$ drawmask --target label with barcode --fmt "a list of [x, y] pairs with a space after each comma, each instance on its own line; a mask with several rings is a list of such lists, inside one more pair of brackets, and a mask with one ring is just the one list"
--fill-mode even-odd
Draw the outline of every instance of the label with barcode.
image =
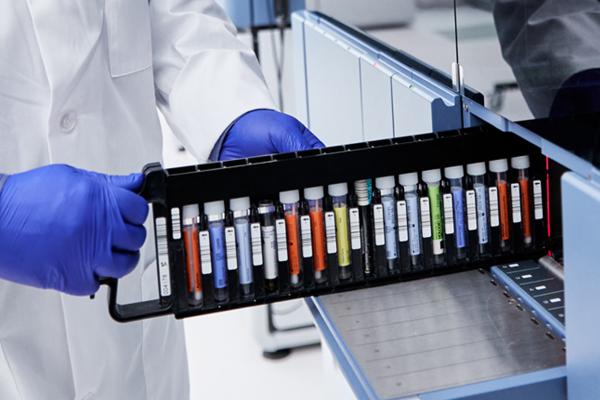
[[303, 257], [308, 258], [313, 256], [312, 251], [312, 239], [310, 218], [307, 214], [300, 217], [301, 232], [302, 248]]
[[432, 236], [431, 225], [431, 221], [429, 203], [429, 197], [421, 197], [420, 200], [421, 225], [422, 229], [422, 238], [429, 238]]
[[226, 255], [226, 261], [228, 270], [236, 270], [238, 267], [236, 249], [236, 242], [235, 231], [233, 227], [226, 227], [225, 230]]
[[160, 294], [162, 297], [171, 295], [170, 273], [168, 247], [167, 226], [167, 221], [165, 217], [159, 217], [155, 219], [156, 242], [157, 250], [157, 260], [159, 276]]
[[258, 266], [263, 264], [262, 246], [261, 229], [259, 223], [252, 223], [250, 226], [252, 259], [253, 266]]
[[199, 240], [200, 254], [202, 274], [212, 274], [212, 267], [210, 247], [210, 241], [209, 232], [206, 230], [199, 232]]
[[543, 206], [542, 189], [542, 185], [540, 180], [534, 180], [533, 183], [534, 210], [534, 220], [543, 220]]
[[444, 222], [445, 232], [447, 235], [454, 234], [454, 223], [453, 202], [452, 195], [448, 193], [443, 195]]
[[488, 191], [489, 197], [490, 222], [490, 227], [498, 227], [500, 223], [499, 219], [498, 196], [497, 187], [490, 187]]
[[178, 240], [182, 238], [181, 229], [180, 211], [178, 207], [171, 208], [172, 235], [173, 240]]
[[276, 233], [277, 249], [278, 259], [280, 262], [284, 262], [288, 260], [287, 244], [287, 239], [285, 223], [285, 219], [277, 219], [275, 223], [276, 229]]
[[383, 207], [380, 203], [373, 206], [374, 231], [375, 237], [375, 246], [383, 246], [385, 243], [385, 235], [383, 211]]
[[520, 188], [518, 183], [513, 183], [510, 185], [511, 189], [511, 197], [512, 219], [513, 223], [521, 223], [521, 209], [520, 192]]
[[477, 218], [476, 199], [476, 195], [474, 190], [466, 190], [466, 197], [467, 219], [467, 228], [469, 231], [473, 231], [477, 230]]
[[397, 202], [397, 214], [398, 236], [398, 240], [401, 242], [408, 242], [408, 228], [407, 215], [406, 200], [401, 200]]
[[335, 254], [337, 251], [336, 237], [335, 222], [335, 217], [333, 211], [329, 211], [325, 213], [325, 224], [326, 234], [327, 254]]
[[358, 208], [354, 207], [349, 209], [349, 221], [350, 225], [351, 245], [351, 250], [358, 250], [361, 248], [360, 227], [360, 216]]

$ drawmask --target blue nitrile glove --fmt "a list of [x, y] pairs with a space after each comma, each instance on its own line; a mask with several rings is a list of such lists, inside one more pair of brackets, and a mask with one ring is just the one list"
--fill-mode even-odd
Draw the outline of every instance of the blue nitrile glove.
[[297, 151], [324, 147], [323, 143], [298, 120], [286, 114], [273, 110], [259, 109], [244, 114], [233, 123], [224, 137], [218, 156], [210, 155], [214, 159], [225, 160], [250, 157], [267, 154]]
[[132, 191], [139, 189], [143, 181], [143, 175], [110, 176], [78, 169], [65, 165], [51, 165], [22, 173], [9, 176], [0, 192], [0, 278], [35, 287], [53, 289], [74, 295], [87, 295], [95, 293], [99, 286], [98, 277], [108, 277], [119, 278], [130, 272], [137, 264], [139, 257], [139, 250], [145, 240], [146, 232], [143, 225], [148, 213], [147, 202]]

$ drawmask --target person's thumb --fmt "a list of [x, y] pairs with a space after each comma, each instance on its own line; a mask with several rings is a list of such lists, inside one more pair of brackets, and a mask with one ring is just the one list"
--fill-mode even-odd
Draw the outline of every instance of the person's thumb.
[[108, 175], [107, 178], [108, 182], [116, 186], [132, 191], [137, 191], [141, 189], [144, 179], [143, 174], [139, 173], [132, 173], [132, 174], [121, 176], [123, 175]]

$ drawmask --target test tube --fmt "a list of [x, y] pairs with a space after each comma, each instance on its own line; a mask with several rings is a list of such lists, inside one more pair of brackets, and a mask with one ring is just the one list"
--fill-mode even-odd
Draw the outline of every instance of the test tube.
[[250, 200], [248, 196], [230, 199], [230, 208], [233, 213], [234, 226], [236, 241], [236, 251], [238, 263], [238, 272], [240, 291], [243, 297], [251, 296], [253, 292], [253, 266], [251, 237], [250, 224]]
[[403, 189], [404, 193], [404, 199], [406, 203], [407, 220], [408, 228], [408, 236], [410, 260], [411, 266], [415, 269], [422, 267], [422, 250], [421, 243], [420, 220], [419, 200], [417, 190], [418, 176], [417, 172], [399, 174], [399, 182]]
[[440, 188], [441, 176], [441, 169], [431, 169], [422, 172], [422, 179], [427, 185], [427, 192], [429, 199], [429, 203], [431, 215], [432, 243], [433, 261], [434, 265], [440, 265], [444, 263], [443, 219], [442, 215], [441, 196]]
[[335, 218], [336, 234], [336, 241], [338, 253], [339, 280], [345, 280], [351, 278], [351, 255], [349, 235], [348, 212], [347, 196], [348, 194], [348, 187], [346, 183], [338, 183], [328, 185], [328, 192], [331, 198]]
[[224, 216], [225, 208], [224, 201], [221, 200], [204, 203], [204, 212], [207, 216], [210, 241], [214, 296], [217, 302], [222, 302], [227, 301], [228, 297], [227, 277], [227, 273], [225, 239], [225, 225]]
[[361, 259], [364, 273], [367, 277], [371, 276], [373, 272], [372, 247], [372, 243], [371, 239], [372, 233], [372, 226], [370, 222], [370, 211], [371, 198], [372, 198], [370, 185], [371, 181], [370, 179], [366, 179], [362, 180], [354, 181], [354, 190], [356, 195], [357, 205], [359, 209], [360, 219], [360, 231], [361, 253]]
[[275, 292], [278, 288], [278, 265], [277, 248], [275, 228], [275, 222], [276, 218], [275, 211], [275, 206], [273, 202], [269, 200], [265, 200], [258, 203], [258, 211], [261, 224], [261, 229], [264, 271], [265, 285], [265, 290], [268, 292]]
[[304, 188], [304, 196], [308, 203], [311, 227], [314, 276], [315, 281], [320, 284], [327, 281], [327, 276], [326, 272], [327, 266], [326, 239], [325, 235], [324, 214], [324, 191], [322, 186]]
[[381, 201], [383, 208], [384, 231], [387, 266], [389, 271], [392, 272], [396, 270], [398, 261], [397, 225], [395, 191], [395, 181], [394, 176], [377, 177], [375, 181], [376, 188], [380, 191]]
[[188, 295], [188, 302], [192, 305], [201, 305], [203, 298], [201, 279], [201, 268], [199, 242], [199, 227], [198, 223], [200, 213], [198, 204], [188, 205], [183, 207], [183, 234], [186, 262], [187, 283]]
[[467, 257], [468, 245], [468, 241], [465, 214], [466, 209], [465, 202], [465, 191], [463, 182], [464, 174], [464, 170], [462, 165], [447, 167], [444, 170], [444, 175], [448, 180], [452, 197], [454, 216], [454, 232], [456, 255], [456, 260], [463, 260]]
[[469, 176], [471, 182], [471, 186], [475, 193], [476, 212], [477, 220], [477, 237], [478, 253], [480, 256], [485, 255], [489, 252], [489, 237], [488, 206], [488, 193], [485, 180], [486, 168], [485, 162], [479, 162], [475, 163], [467, 164], [467, 173]]
[[531, 246], [533, 242], [532, 237], [531, 206], [530, 197], [529, 171], [530, 163], [529, 156], [525, 155], [511, 158], [511, 167], [516, 170], [518, 183], [520, 190], [521, 215], [520, 218], [521, 230], [524, 246], [527, 247]]
[[284, 217], [286, 229], [288, 262], [290, 277], [290, 284], [294, 287], [299, 287], [302, 283], [302, 258], [301, 247], [300, 224], [299, 217], [300, 219], [299, 204], [300, 196], [298, 190], [291, 190], [289, 191], [280, 192], [279, 197], [281, 203], [283, 207]]
[[497, 195], [499, 218], [500, 231], [499, 246], [501, 252], [506, 252], [510, 250], [510, 226], [509, 203], [509, 195], [507, 178], [508, 164], [507, 159], [497, 159], [489, 162], [489, 168], [493, 175], [494, 181], [497, 191]]

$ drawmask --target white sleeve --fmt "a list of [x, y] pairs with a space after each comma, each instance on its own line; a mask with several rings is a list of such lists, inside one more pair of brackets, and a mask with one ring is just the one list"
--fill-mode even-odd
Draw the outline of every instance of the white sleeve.
[[151, 11], [153, 64], [157, 103], [174, 133], [189, 151], [201, 162], [206, 161], [213, 146], [221, 134], [235, 118], [248, 111], [259, 108], [276, 108], [265, 82], [258, 62], [253, 52], [236, 37], [236, 31], [223, 10], [212, 0], [154, 0], [150, 2]]

